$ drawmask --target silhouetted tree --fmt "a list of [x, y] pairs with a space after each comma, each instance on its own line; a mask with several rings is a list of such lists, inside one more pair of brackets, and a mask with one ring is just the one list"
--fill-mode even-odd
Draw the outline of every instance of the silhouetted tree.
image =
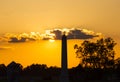
[[116, 44], [114, 40], [113, 39], [109, 37], [109, 38], [102, 39], [98, 40], [95, 42], [88, 41], [84, 41], [81, 45], [82, 46], [78, 46], [77, 43], [74, 47], [75, 50], [76, 48], [76, 51], [77, 57], [82, 59], [82, 62], [83, 66], [87, 67], [98, 68], [106, 68], [113, 67], [114, 65], [114, 57], [115, 53], [114, 49], [113, 49]]
[[6, 76], [7, 74], [7, 68], [4, 64], [0, 64], [0, 76]]
[[41, 64], [33, 64], [29, 66], [28, 65], [25, 69], [24, 67], [23, 73], [24, 71], [24, 74], [26, 74], [30, 76], [31, 76], [44, 75], [47, 68], [48, 67], [44, 64], [40, 65]]
[[117, 58], [115, 61], [115, 66], [116, 72], [119, 78], [120, 78], [120, 58]]
[[120, 69], [120, 58], [117, 58], [115, 61], [115, 68]]
[[59, 68], [55, 66], [54, 67], [52, 66], [48, 68], [48, 72], [52, 75], [50, 76], [59, 76], [61, 71], [61, 68]]
[[7, 72], [8, 82], [14, 82], [18, 81], [18, 80], [20, 76], [21, 71], [22, 73], [22, 65], [13, 61], [7, 66]]

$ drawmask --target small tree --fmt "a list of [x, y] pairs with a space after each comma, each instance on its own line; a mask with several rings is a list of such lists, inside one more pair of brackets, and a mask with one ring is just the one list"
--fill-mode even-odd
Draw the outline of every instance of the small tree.
[[98, 68], [104, 68], [113, 67], [114, 63], [114, 57], [115, 53], [114, 49], [113, 49], [116, 44], [114, 40], [111, 38], [107, 38], [103, 39], [103, 38], [101, 39], [96, 41], [96, 42], [85, 41], [80, 45], [82, 46], [78, 46], [77, 43], [74, 47], [75, 50], [76, 48], [76, 54], [78, 58], [82, 59], [82, 62], [83, 66], [87, 67]]

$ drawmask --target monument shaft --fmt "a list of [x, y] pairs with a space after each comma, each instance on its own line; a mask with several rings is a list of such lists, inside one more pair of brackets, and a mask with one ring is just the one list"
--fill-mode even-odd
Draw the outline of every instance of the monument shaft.
[[68, 75], [67, 62], [67, 38], [64, 34], [62, 37], [62, 51], [61, 64], [61, 78], [60, 82], [69, 82]]

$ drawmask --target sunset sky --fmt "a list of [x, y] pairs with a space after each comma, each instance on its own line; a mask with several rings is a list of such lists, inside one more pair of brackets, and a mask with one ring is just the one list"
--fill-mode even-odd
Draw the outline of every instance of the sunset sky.
[[[30, 41], [30, 43], [11, 43], [5, 43], [8, 41], [12, 41], [16, 39], [10, 38], [12, 37], [17, 38], [17, 40], [21, 40], [21, 36], [22, 38], [23, 36], [29, 40], [37, 40], [42, 38], [42, 40], [47, 38], [45, 34], [50, 34], [52, 40], [56, 33], [55, 29], [61, 29], [66, 30], [63, 28], [70, 29], [66, 31], [68, 31], [71, 29], [79, 27], [82, 34], [83, 34], [84, 38], [82, 38], [82, 40], [87, 37], [93, 37], [101, 34], [104, 36], [111, 37], [116, 40], [117, 44], [117, 53], [119, 52], [120, 48], [120, 43], [119, 45], [120, 39], [120, 33], [119, 35], [120, 29], [120, 0], [0, 0], [0, 56], [3, 60], [3, 62], [0, 61], [0, 63], [7, 63], [7, 65], [10, 61], [10, 58], [6, 59], [3, 58], [5, 57], [9, 57], [6, 55], [16, 54], [15, 56], [11, 56], [13, 60], [15, 59], [22, 63], [23, 64], [27, 65], [29, 62], [33, 61], [40, 62], [40, 61], [36, 59], [40, 53], [38, 49], [38, 45], [40, 45], [39, 49], [41, 50], [43, 48], [41, 44], [40, 43], [46, 44], [46, 41], [42, 41], [33, 43], [33, 46]], [[31, 44], [31, 48], [25, 51], [24, 49], [23, 52], [25, 52], [21, 54], [25, 56], [21, 56], [22, 58], [29, 57], [27, 54], [32, 54], [31, 52], [27, 53], [29, 50], [33, 50], [33, 53], [37, 51], [35, 59], [30, 60], [29, 58], [26, 62], [25, 62], [19, 59], [16, 53], [20, 53], [20, 49], [22, 49], [22, 46], [29, 47], [27, 46]], [[69, 52], [70, 54], [74, 54], [74, 50], [74, 49], [71, 48], [73, 47], [75, 42], [79, 42], [77, 41], [71, 41], [70, 39], [69, 43], [71, 47], [70, 51], [72, 50], [73, 52]], [[48, 65], [56, 65], [60, 66], [58, 59], [55, 59], [58, 63], [54, 63], [53, 61]], [[50, 45], [57, 43], [56, 45], [60, 42], [58, 38], [56, 42], [51, 41], [50, 43], [52, 43]], [[68, 67], [76, 66], [76, 62], [75, 64], [70, 64], [70, 66]], [[87, 35], [83, 33], [89, 33], [90, 35], [91, 36], [87, 36]], [[59, 47], [55, 48], [55, 50], [61, 47], [59, 43]], [[53, 57], [54, 60], [53, 55], [48, 57], [48, 59]], [[52, 30], [52, 34], [48, 33]], [[44, 51], [46, 48], [46, 46], [44, 46]], [[43, 54], [48, 54], [46, 53], [40, 52]], [[72, 57], [72, 55], [70, 58], [72, 62]], [[43, 61], [42, 61], [42, 63], [47, 63]], [[54, 54], [52, 51], [51, 54]], [[55, 52], [56, 55], [58, 53], [56, 52]], [[73, 58], [74, 61], [76, 59], [74, 58]], [[77, 38], [75, 39], [79, 39], [81, 38]], [[78, 62], [78, 60], [75, 61]], [[15, 51], [14, 53], [12, 52]]]

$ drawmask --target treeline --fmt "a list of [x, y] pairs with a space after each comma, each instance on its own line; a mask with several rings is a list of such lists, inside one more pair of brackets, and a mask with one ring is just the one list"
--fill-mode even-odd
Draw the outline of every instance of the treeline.
[[[40, 65], [42, 64], [33, 64], [24, 68], [23, 67], [21, 64], [13, 62], [12, 63], [11, 63], [7, 66], [3, 65], [5, 64], [0, 64], [0, 77], [7, 77], [7, 74], [9, 74], [8, 71], [12, 66], [12, 70], [16, 71], [17, 76], [19, 75], [21, 77], [38, 77], [45, 80], [59, 79], [61, 71], [61, 68], [55, 67], [46, 67], [48, 66], [44, 64]], [[113, 68], [98, 68], [84, 67], [80, 64], [76, 67], [69, 69], [68, 69], [70, 80], [76, 81], [93, 80], [109, 80], [113, 79], [111, 80], [119, 79], [120, 77], [120, 62], [119, 62], [113, 66], [115, 67]], [[13, 63], [14, 63], [14, 67], [13, 64]]]
[[120, 63], [116, 65], [114, 66], [116, 67], [110, 68], [98, 68], [86, 67], [82, 67], [82, 65], [80, 64], [76, 67], [69, 69], [69, 73], [71, 80], [81, 81], [82, 79], [82, 81], [89, 80], [119, 80], [120, 76]]
[[38, 76], [43, 79], [51, 79], [51, 77], [59, 77], [60, 73], [60, 68], [53, 66], [55, 67], [50, 66], [52, 67], [47, 67], [47, 65], [43, 64], [33, 64], [24, 68], [23, 67], [22, 65], [13, 61], [13, 63], [12, 61], [9, 65], [5, 66], [4, 64], [0, 64], [0, 77], [6, 77], [10, 74], [9, 73], [11, 74], [9, 75], [14, 74], [17, 76], [23, 76], [21, 77], [25, 76], [30, 77], [34, 77]]

